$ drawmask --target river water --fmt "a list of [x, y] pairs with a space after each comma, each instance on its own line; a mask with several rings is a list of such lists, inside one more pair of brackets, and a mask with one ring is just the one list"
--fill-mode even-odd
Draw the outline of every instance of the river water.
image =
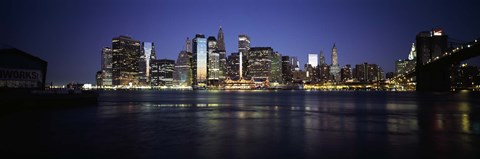
[[0, 127], [1, 154], [34, 157], [61, 158], [476, 158], [480, 158], [480, 94], [475, 92], [435, 93], [395, 92], [329, 92], [296, 90], [288, 91], [151, 91], [101, 91], [97, 105], [71, 106], [8, 112], [1, 116]]

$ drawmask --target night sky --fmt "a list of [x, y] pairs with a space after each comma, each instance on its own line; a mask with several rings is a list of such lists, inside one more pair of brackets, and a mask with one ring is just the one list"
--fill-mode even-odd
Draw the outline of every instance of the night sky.
[[[186, 37], [192, 38], [197, 33], [216, 36], [220, 25], [224, 29], [227, 54], [237, 51], [237, 38], [239, 34], [248, 34], [251, 39], [251, 46], [269, 46], [283, 55], [298, 56], [302, 66], [307, 60], [307, 53], [318, 53], [323, 49], [328, 63], [331, 64], [331, 48], [335, 42], [338, 49], [340, 66], [366, 62], [379, 64], [386, 72], [394, 71], [394, 60], [406, 58], [418, 32], [441, 26], [451, 38], [467, 41], [480, 37], [480, 6], [478, 0], [459, 1], [419, 0], [329, 0], [325, 1], [315, 0], [241, 0], [237, 1], [207, 0], [129, 1], [110, 0], [98, 2], [94, 0], [42, 0], [1, 0], [0, 5], [0, 44], [18, 48], [49, 62], [47, 81], [56, 84], [63, 84], [74, 81], [81, 83], [95, 83], [95, 74], [100, 68], [100, 55], [102, 47], [111, 46], [111, 38], [121, 35], [127, 35], [141, 41], [154, 42], [158, 58], [176, 59], [179, 52], [183, 49]], [[478, 58], [470, 62], [477, 63]]]

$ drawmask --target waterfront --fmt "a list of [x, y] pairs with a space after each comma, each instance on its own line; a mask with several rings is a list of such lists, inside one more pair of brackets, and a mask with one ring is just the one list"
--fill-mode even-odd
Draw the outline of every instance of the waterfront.
[[478, 92], [455, 92], [437, 93], [348, 91], [330, 92], [297, 90], [279, 91], [156, 91], [152, 90], [138, 91], [101, 91], [98, 105], [92, 105], [16, 111], [2, 114], [0, 125], [2, 129], [0, 133], [2, 144], [2, 154], [10, 154], [54, 158], [480, 158], [480, 138], [480, 100]]

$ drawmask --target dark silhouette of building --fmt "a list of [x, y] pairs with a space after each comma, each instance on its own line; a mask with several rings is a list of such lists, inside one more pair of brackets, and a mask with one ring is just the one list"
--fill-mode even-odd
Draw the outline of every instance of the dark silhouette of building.
[[291, 60], [289, 56], [282, 56], [282, 75], [283, 83], [287, 84], [292, 83], [293, 79], [293, 69], [291, 64]]
[[154, 86], [172, 86], [173, 82], [173, 77], [175, 66], [175, 62], [174, 60], [166, 59], [161, 59], [157, 60], [152, 60], [151, 63], [151, 85]]
[[45, 61], [39, 58], [17, 49], [13, 48], [7, 48], [3, 49], [0, 49], [0, 90], [21, 89], [44, 89], [48, 63]]

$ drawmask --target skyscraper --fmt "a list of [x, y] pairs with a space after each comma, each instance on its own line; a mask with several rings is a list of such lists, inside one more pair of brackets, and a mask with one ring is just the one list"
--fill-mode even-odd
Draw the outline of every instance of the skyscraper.
[[249, 54], [250, 44], [250, 40], [249, 36], [245, 35], [239, 35], [238, 47], [240, 63], [239, 69], [240, 77], [245, 76], [247, 73], [248, 69], [249, 68], [245, 69], [246, 67], [244, 66], [248, 66]]
[[193, 46], [192, 48], [193, 52], [192, 56], [193, 56], [192, 60], [193, 80], [193, 85], [191, 85], [195, 88], [202, 88], [206, 87], [207, 81], [207, 40], [203, 34], [196, 34], [195, 38], [193, 40]]
[[308, 54], [308, 64], [312, 66], [314, 68], [318, 66], [318, 54]]
[[174, 80], [174, 83], [179, 84], [177, 85], [187, 87], [192, 85], [192, 72], [191, 67], [192, 69], [191, 63], [192, 53], [185, 51], [181, 51], [178, 56], [173, 76]]
[[175, 61], [174, 60], [164, 59], [161, 59], [157, 60], [152, 60], [151, 63], [151, 82], [152, 86], [172, 86], [173, 81], [173, 77], [175, 65]]
[[282, 57], [280, 53], [276, 52], [272, 52], [271, 59], [271, 63], [270, 74], [269, 81], [272, 82], [283, 83], [282, 74]]
[[192, 53], [192, 49], [191, 40], [187, 37], [185, 45], [185, 51], [188, 52]]
[[207, 42], [208, 48], [207, 46], [208, 54], [208, 62], [207, 66], [208, 72], [207, 74], [208, 82], [209, 85], [218, 85], [219, 83], [219, 75], [220, 67], [219, 54], [217, 50], [217, 42], [215, 37], [211, 36], [209, 38], [208, 36]]
[[228, 56], [227, 63], [227, 77], [229, 77], [231, 79], [235, 79], [240, 78], [239, 69], [240, 64], [239, 53], [232, 53], [230, 54], [232, 55]]
[[443, 53], [447, 51], [448, 47], [448, 36], [444, 33], [442, 29], [433, 29], [430, 31], [424, 31], [419, 33], [416, 37], [416, 41], [417, 45], [415, 50], [417, 55], [417, 64], [422, 65], [426, 63], [430, 60], [434, 58], [438, 57]]
[[142, 47], [141, 45], [142, 51], [141, 59], [139, 61], [139, 77], [140, 81], [139, 81], [141, 85], [146, 85], [149, 83], [150, 79], [150, 61], [156, 59], [156, 55], [155, 51], [154, 44], [150, 42], [142, 42]]
[[348, 80], [352, 79], [352, 70], [351, 65], [348, 64], [342, 68], [341, 69], [341, 81], [344, 82]]
[[290, 56], [290, 59], [292, 67], [292, 71], [300, 71], [300, 63], [297, 57], [296, 56], [292, 56], [291, 58]]
[[326, 64], [325, 59], [325, 57], [322, 49], [320, 52], [320, 64], [318, 65], [321, 65]]
[[271, 64], [271, 57], [273, 53], [273, 49], [270, 47], [253, 47], [251, 48], [250, 48], [247, 56], [248, 58], [248, 63], [247, 72], [248, 72], [247, 76], [252, 78], [255, 80], [268, 80], [270, 76]]
[[293, 80], [293, 71], [292, 66], [290, 61], [290, 57], [288, 56], [282, 56], [282, 73], [283, 83], [285, 83], [287, 84], [292, 82]]
[[101, 85], [99, 86], [112, 86], [112, 49], [108, 47], [104, 47], [102, 50], [101, 55], [101, 73], [99, 78]]
[[380, 80], [379, 75], [379, 69], [378, 65], [374, 64], [362, 63], [364, 64], [357, 64], [354, 71], [355, 73], [353, 74], [356, 79], [361, 82], [370, 82], [378, 80]]
[[338, 59], [337, 48], [335, 44], [334, 43], [332, 50], [332, 63], [330, 67], [330, 73], [333, 77], [333, 80], [336, 81], [340, 81], [340, 75], [339, 77], [340, 69], [338, 62]]
[[139, 85], [138, 71], [139, 73], [139, 63], [141, 59], [142, 54], [140, 41], [132, 39], [131, 37], [125, 36], [118, 36], [120, 37], [113, 38], [112, 41], [112, 84], [116, 86], [120, 86]]
[[224, 40], [224, 35], [221, 25], [217, 36], [217, 46], [218, 46], [217, 50], [219, 54], [219, 68], [220, 66], [219, 74], [219, 78], [220, 80], [224, 80], [226, 75], [227, 69], [226, 52]]

